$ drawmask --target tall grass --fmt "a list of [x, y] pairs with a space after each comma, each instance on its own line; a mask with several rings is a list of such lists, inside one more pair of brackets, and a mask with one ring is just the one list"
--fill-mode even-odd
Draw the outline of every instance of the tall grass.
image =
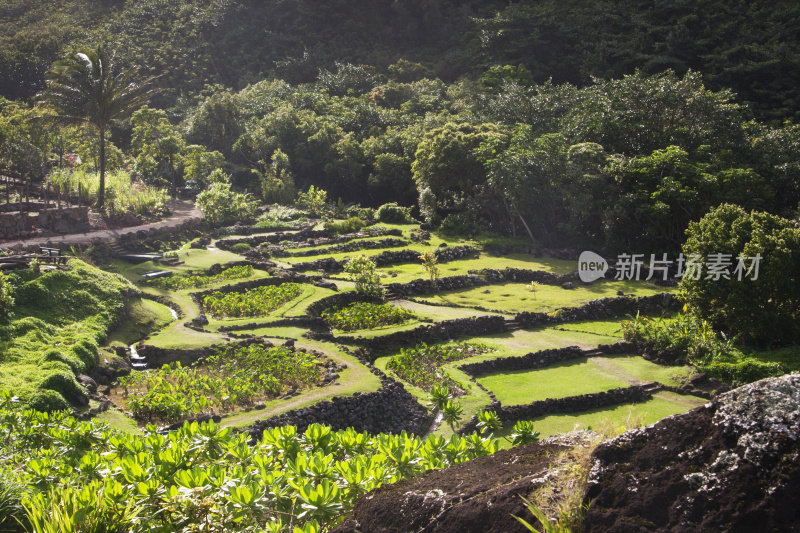
[[[129, 211], [139, 215], [157, 215], [163, 213], [168, 199], [168, 194], [166, 190], [149, 186], [138, 180], [132, 180], [130, 174], [122, 169], [106, 172], [106, 208], [113, 214], [121, 214]], [[95, 172], [88, 172], [84, 170], [76, 170], [56, 169], [49, 175], [49, 181], [52, 186], [61, 189], [62, 193], [75, 197], [80, 197], [82, 202], [93, 203], [97, 200], [99, 186], [99, 174]]]

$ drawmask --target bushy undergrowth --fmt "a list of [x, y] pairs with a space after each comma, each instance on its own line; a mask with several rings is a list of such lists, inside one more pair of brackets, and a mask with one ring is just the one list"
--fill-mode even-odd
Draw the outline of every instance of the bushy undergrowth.
[[353, 331], [389, 325], [402, 324], [415, 316], [411, 311], [389, 304], [378, 304], [366, 302], [357, 302], [340, 309], [330, 308], [323, 311], [321, 316], [330, 326], [346, 331]]
[[658, 353], [669, 353], [673, 358], [684, 359], [712, 377], [729, 382], [749, 382], [768, 377], [782, 374], [784, 371], [779, 363], [762, 361], [744, 355], [735, 345], [735, 339], [726, 338], [715, 331], [708, 322], [685, 313], [681, 313], [673, 319], [652, 319], [638, 315], [622, 323], [624, 339], [649, 348]]
[[[165, 213], [168, 194], [166, 190], [153, 187], [132, 179], [128, 172], [121, 170], [117, 170], [106, 173], [105, 203], [108, 210], [115, 214], [121, 214], [129, 211], [141, 215], [160, 215]], [[94, 203], [97, 199], [97, 195], [99, 188], [99, 174], [81, 170], [67, 171], [61, 171], [55, 170], [50, 177], [50, 181], [55, 187], [60, 187], [63, 192], [76, 197], [80, 194], [83, 201]]]
[[309, 221], [304, 211], [290, 207], [276, 204], [270, 207], [268, 211], [259, 216], [254, 226], [260, 229], [273, 229], [277, 230], [284, 229], [295, 229]]
[[356, 217], [352, 217], [347, 219], [339, 221], [329, 221], [324, 224], [325, 229], [335, 234], [340, 234], [356, 232], [367, 226], [366, 222]]
[[25, 401], [44, 409], [63, 408], [66, 402], [72, 402], [82, 397], [83, 393], [75, 378], [75, 374], [82, 373], [97, 364], [97, 348], [124, 311], [126, 301], [135, 296], [138, 291], [132, 284], [117, 275], [104, 272], [73, 258], [69, 263], [69, 270], [54, 270], [40, 275], [29, 271], [18, 271], [9, 275], [9, 282], [15, 286], [15, 304], [11, 309], [13, 319], [0, 327], [0, 387], [12, 390]]
[[318, 381], [320, 374], [318, 362], [314, 355], [300, 351], [294, 352], [284, 347], [269, 347], [257, 344], [247, 346], [222, 348], [200, 365], [185, 368], [178, 363], [146, 372], [136, 372], [119, 379], [126, 406], [138, 420], [170, 422], [201, 413], [230, 411], [238, 407], [250, 406], [259, 401], [275, 397], [289, 388], [304, 388]]
[[159, 288], [172, 290], [204, 287], [220, 281], [247, 278], [253, 275], [254, 268], [250, 265], [239, 265], [227, 268], [216, 274], [189, 274], [155, 279], [149, 284]]
[[437, 385], [443, 384], [455, 391], [459, 386], [454, 380], [442, 372], [440, 367], [446, 363], [463, 359], [488, 352], [491, 349], [484, 345], [472, 343], [461, 343], [453, 345], [440, 345], [428, 346], [424, 342], [412, 348], [403, 349], [387, 363], [387, 369], [392, 370], [402, 379], [429, 392]]
[[214, 316], [222, 318], [227, 317], [248, 317], [266, 314], [278, 308], [285, 303], [299, 296], [303, 290], [299, 284], [293, 283], [286, 283], [276, 286], [264, 286], [240, 292], [223, 293], [218, 291], [205, 296], [203, 300], [203, 306], [205, 310]]
[[156, 433], [151, 426], [143, 435], [126, 434], [95, 422], [80, 422], [62, 413], [47, 414], [15, 409], [6, 397], [0, 399], [0, 455], [21, 482], [34, 493], [23, 500], [30, 522], [44, 524], [33, 531], [55, 531], [45, 526], [53, 523], [63, 531], [101, 531], [89, 525], [101, 523], [105, 531], [152, 532], [157, 533], [198, 531], [201, 524], [205, 532], [241, 531], [313, 533], [334, 528], [351, 509], [356, 498], [384, 484], [494, 453], [498, 447], [497, 441], [477, 434], [450, 437], [432, 436], [422, 439], [406, 435], [371, 435], [350, 429], [336, 432], [325, 426], [313, 425], [301, 434], [292, 426], [267, 429], [258, 444], [248, 445], [248, 435], [221, 428], [214, 423], [186, 424], [181, 429], [165, 435]]

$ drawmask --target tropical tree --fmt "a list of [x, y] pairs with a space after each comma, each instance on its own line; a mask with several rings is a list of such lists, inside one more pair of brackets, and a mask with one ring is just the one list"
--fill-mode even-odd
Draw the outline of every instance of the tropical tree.
[[138, 69], [119, 70], [115, 68], [115, 57], [113, 51], [104, 43], [100, 43], [96, 48], [79, 51], [67, 59], [56, 62], [47, 77], [47, 87], [38, 97], [39, 102], [52, 108], [56, 111], [61, 122], [76, 124], [89, 124], [98, 130], [99, 138], [99, 172], [100, 176], [97, 206], [103, 208], [105, 197], [105, 180], [106, 158], [105, 154], [106, 132], [112, 121], [128, 115], [146, 103], [155, 91], [149, 87], [152, 77], [140, 82], [135, 81]]

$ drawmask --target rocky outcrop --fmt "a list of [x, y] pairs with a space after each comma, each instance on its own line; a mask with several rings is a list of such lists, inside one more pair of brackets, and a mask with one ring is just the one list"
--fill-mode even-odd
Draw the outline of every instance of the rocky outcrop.
[[800, 508], [797, 503], [800, 490], [800, 375], [794, 374], [758, 381], [719, 396], [707, 404], [688, 413], [668, 418], [652, 426], [628, 432], [600, 446], [595, 450], [586, 501], [591, 503], [586, 515], [586, 532], [717, 531], [800, 531]]
[[512, 515], [520, 516], [533, 524], [537, 523], [525, 507], [521, 497], [529, 497], [530, 493], [546, 482], [553, 457], [568, 446], [555, 439], [548, 439], [541, 442], [498, 452], [492, 456], [482, 457], [442, 470], [430, 471], [416, 477], [385, 485], [357, 500], [351, 517], [336, 529], [334, 533], [405, 533], [410, 531], [432, 533], [514, 533], [527, 531]]

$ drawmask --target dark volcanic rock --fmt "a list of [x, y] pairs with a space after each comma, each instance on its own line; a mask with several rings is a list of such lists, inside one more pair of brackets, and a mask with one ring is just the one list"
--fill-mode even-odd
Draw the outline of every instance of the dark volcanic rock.
[[383, 486], [357, 500], [351, 517], [333, 532], [338, 533], [404, 533], [412, 531], [423, 531], [433, 533], [510, 533], [528, 531], [511, 516], [517, 515], [535, 524], [535, 520], [526, 509], [520, 496], [526, 497], [543, 482], [553, 455], [564, 448], [560, 445], [534, 443], [514, 449], [501, 451], [491, 456], [482, 457], [442, 470], [430, 471], [419, 476]]
[[631, 431], [598, 447], [593, 454], [594, 461], [586, 498], [591, 504], [586, 516], [586, 532], [715, 531], [800, 531], [800, 508], [797, 504], [800, 484], [800, 374], [762, 380], [719, 396], [709, 403], [686, 414], [668, 418], [652, 426]]

